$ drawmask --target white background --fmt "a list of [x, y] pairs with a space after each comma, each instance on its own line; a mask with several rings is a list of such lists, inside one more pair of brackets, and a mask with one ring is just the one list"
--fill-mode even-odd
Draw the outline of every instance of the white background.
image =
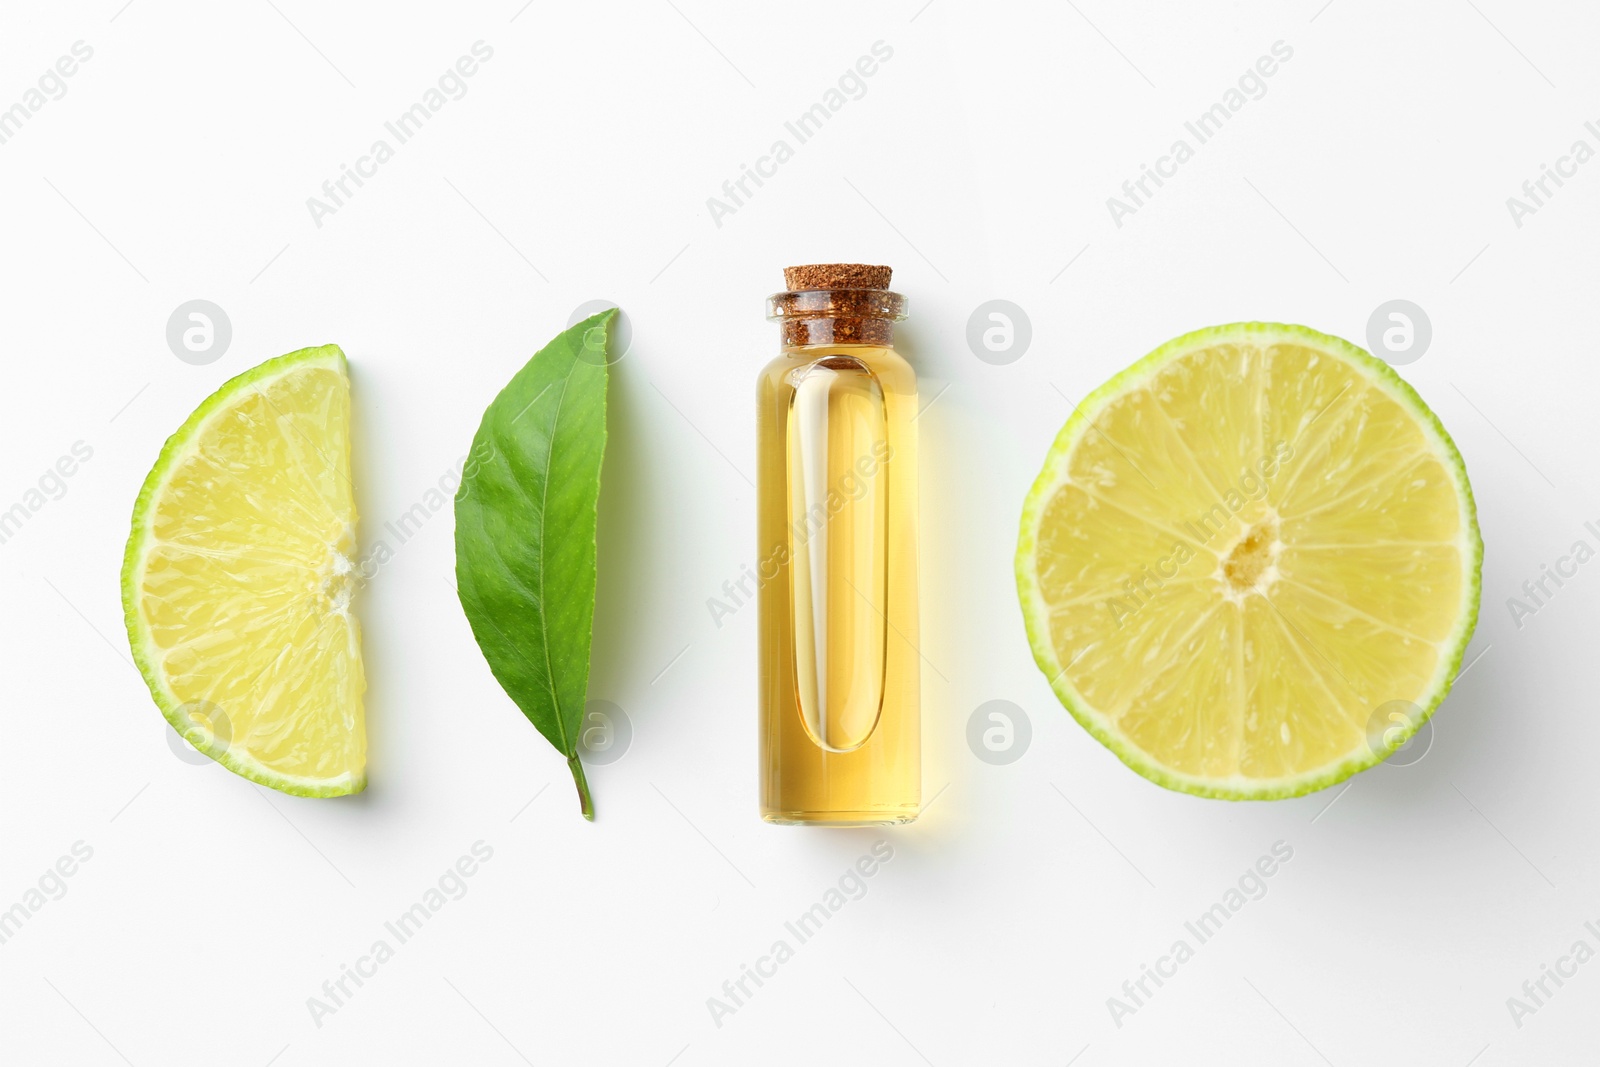
[[[529, 1063], [680, 1064], [1558, 1064], [1593, 1055], [1600, 963], [1587, 964], [1519, 1028], [1505, 1002], [1600, 922], [1594, 704], [1600, 563], [1590, 563], [1518, 628], [1505, 602], [1600, 519], [1593, 331], [1600, 162], [1585, 167], [1518, 228], [1505, 201], [1600, 119], [1599, 16], [1583, 5], [1479, 0], [1168, 4], [730, 3], [357, 5], [100, 0], [88, 5], [9, 4], [0, 19], [0, 108], [13, 104], [79, 39], [94, 56], [0, 151], [1, 510], [81, 440], [94, 455], [0, 552], [5, 698], [0, 750], [0, 909], [14, 904], [80, 839], [94, 854], [0, 951], [0, 1058], [12, 1063], [133, 1064]], [[1481, 624], [1425, 758], [1301, 800], [1242, 806], [1167, 793], [1126, 770], [1067, 717], [1030, 660], [1010, 570], [1020, 501], [1073, 400], [1164, 339], [1200, 326], [1256, 318], [1305, 323], [1364, 343], [1369, 314], [1393, 297], [1417, 302], [1434, 324], [1431, 348], [1403, 371], [1445, 422], [1468, 461], [1487, 547]], [[368, 544], [464, 457], [483, 407], [517, 368], [591, 298], [624, 305], [634, 342], [613, 376], [592, 694], [626, 709], [634, 739], [621, 761], [591, 770], [600, 819], [581, 821], [564, 765], [493, 682], [453, 596], [450, 512], [432, 518], [363, 592], [372, 785], [355, 800], [296, 800], [180, 758], [126, 653], [117, 578], [133, 497], [167, 434], [225, 378], [289, 349], [336, 341], [353, 362], [359, 499]], [[706, 602], [754, 556], [753, 376], [777, 346], [761, 306], [786, 264], [842, 259], [891, 263], [914, 311], [902, 344], [923, 377], [922, 497], [927, 815], [906, 830], [827, 832], [768, 827], [757, 819], [754, 610], [714, 623]], [[1145, 207], [1116, 227], [1107, 200], [1281, 39], [1294, 57]], [[494, 59], [320, 229], [305, 204], [480, 39]], [[743, 1007], [716, 1026], [706, 1005], [882, 836], [895, 858]], [[705, 204], [880, 39], [894, 54], [820, 133], [719, 227]], [[307, 1002], [480, 839], [494, 858], [336, 1013], [314, 1024]], [[1136, 1014], [1115, 1024], [1106, 1004], [1279, 840], [1294, 858]], [[992, 297], [1015, 301], [1032, 318], [1032, 346], [1008, 366], [981, 363], [964, 341], [967, 316]], [[227, 310], [232, 347], [208, 367], [181, 363], [165, 344], [167, 316], [195, 297]], [[1032, 746], [1009, 767], [980, 763], [964, 740], [973, 709], [1000, 698], [1026, 709]]]

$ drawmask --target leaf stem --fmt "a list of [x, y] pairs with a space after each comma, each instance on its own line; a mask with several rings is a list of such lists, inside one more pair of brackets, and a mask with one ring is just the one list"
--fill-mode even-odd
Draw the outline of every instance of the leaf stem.
[[580, 800], [581, 811], [585, 819], [594, 822], [594, 813], [592, 799], [582, 765], [577, 755], [568, 758], [568, 765], [573, 776]]

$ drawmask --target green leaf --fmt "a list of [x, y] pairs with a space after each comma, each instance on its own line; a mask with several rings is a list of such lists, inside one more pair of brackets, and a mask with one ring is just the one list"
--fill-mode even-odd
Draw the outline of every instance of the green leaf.
[[554, 339], [518, 372], [484, 412], [455, 502], [457, 582], [459, 597], [475, 637], [496, 679], [537, 729], [566, 757], [577, 786], [584, 816], [593, 820], [593, 807], [577, 748], [587, 691], [596, 579], [596, 522], [601, 466], [606, 437], [607, 342], [615, 308], [579, 323]]

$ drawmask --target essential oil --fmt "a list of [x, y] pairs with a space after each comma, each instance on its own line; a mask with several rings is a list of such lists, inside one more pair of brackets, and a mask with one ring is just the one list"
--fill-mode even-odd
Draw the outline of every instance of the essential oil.
[[916, 515], [916, 378], [911, 366], [893, 349], [893, 324], [905, 318], [906, 300], [888, 289], [891, 269], [850, 263], [786, 268], [786, 291], [769, 298], [769, 318], [782, 325], [782, 352], [762, 372], [758, 382], [761, 771], [762, 817], [769, 822], [844, 826], [909, 822], [918, 815], [921, 793]]

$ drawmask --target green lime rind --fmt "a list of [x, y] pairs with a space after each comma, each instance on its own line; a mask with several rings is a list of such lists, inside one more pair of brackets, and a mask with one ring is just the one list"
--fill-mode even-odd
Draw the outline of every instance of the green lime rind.
[[1079, 404], [1053, 442], [1042, 470], [1025, 498], [1014, 570], [1033, 658], [1059, 700], [1089, 734], [1142, 776], [1168, 789], [1199, 796], [1232, 800], [1271, 800], [1301, 796], [1332, 786], [1383, 761], [1392, 751], [1360, 751], [1337, 763], [1297, 776], [1263, 782], [1238, 775], [1224, 780], [1183, 774], [1161, 765], [1120, 734], [1071, 686], [1050, 642], [1047, 608], [1031, 576], [1040, 513], [1063, 479], [1066, 462], [1079, 438], [1109, 401], [1153, 377], [1170, 362], [1193, 351], [1216, 344], [1246, 342], [1263, 346], [1279, 341], [1304, 344], [1346, 361], [1415, 416], [1456, 483], [1463, 511], [1463, 547], [1472, 561], [1455, 632], [1444, 642], [1440, 665], [1424, 697], [1415, 702], [1423, 713], [1393, 743], [1397, 749], [1428, 720], [1452, 688], [1477, 620], [1480, 600], [1483, 548], [1475, 501], [1462, 456], [1442, 423], [1414, 389], [1387, 364], [1350, 342], [1298, 325], [1247, 321], [1193, 331], [1165, 343], [1101, 385]]
[[228, 380], [200, 405], [167, 441], [143, 484], [134, 505], [131, 530], [121, 569], [121, 590], [124, 618], [133, 658], [164, 718], [176, 731], [207, 756], [241, 777], [292, 795], [311, 797], [332, 797], [357, 793], [366, 787], [366, 777], [347, 774], [331, 779], [312, 779], [278, 774], [241, 752], [207, 737], [180, 711], [181, 703], [167, 686], [159, 665], [159, 654], [136, 602], [150, 540], [151, 505], [207, 420], [227, 408], [242, 391], [283, 375], [320, 363], [348, 374], [347, 360], [338, 345], [327, 345], [300, 350], [266, 361]]

